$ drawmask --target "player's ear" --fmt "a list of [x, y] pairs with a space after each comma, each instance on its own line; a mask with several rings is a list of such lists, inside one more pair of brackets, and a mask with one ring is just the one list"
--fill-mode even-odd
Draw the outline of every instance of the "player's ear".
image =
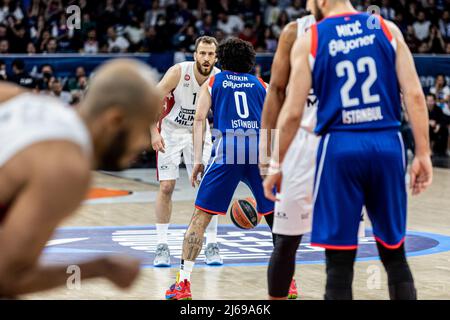
[[114, 129], [123, 127], [122, 126], [125, 121], [126, 116], [123, 109], [118, 107], [112, 107], [110, 108], [104, 112], [103, 118], [106, 123], [107, 127]]

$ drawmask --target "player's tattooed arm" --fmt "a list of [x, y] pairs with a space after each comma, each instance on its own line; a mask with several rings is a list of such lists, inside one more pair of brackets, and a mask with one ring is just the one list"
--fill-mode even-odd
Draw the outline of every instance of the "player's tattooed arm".
[[197, 209], [196, 209], [193, 215], [187, 231], [184, 238], [183, 247], [182, 259], [189, 261], [195, 261], [199, 254], [202, 248], [203, 243], [204, 233], [211, 220], [212, 215], [206, 213]]

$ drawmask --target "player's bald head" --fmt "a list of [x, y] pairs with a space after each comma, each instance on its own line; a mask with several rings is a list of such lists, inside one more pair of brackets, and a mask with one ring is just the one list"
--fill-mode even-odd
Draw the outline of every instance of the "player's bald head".
[[[115, 59], [104, 64], [96, 71], [89, 85], [89, 88], [81, 107], [83, 112], [94, 117], [112, 108], [120, 108], [126, 117], [137, 116], [149, 116], [152, 122], [158, 117], [163, 99], [163, 95], [156, 87], [156, 83], [151, 69], [145, 64], [136, 60], [126, 59]], [[151, 119], [151, 115], [154, 115], [154, 119]]]

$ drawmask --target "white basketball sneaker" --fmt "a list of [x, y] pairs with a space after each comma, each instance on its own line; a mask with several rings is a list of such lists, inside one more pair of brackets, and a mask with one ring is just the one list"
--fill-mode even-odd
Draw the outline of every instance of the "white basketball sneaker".
[[205, 249], [205, 263], [208, 265], [223, 265], [223, 261], [220, 255], [219, 248], [217, 243], [208, 243]]
[[158, 244], [155, 255], [154, 261], [153, 263], [155, 267], [170, 267], [170, 252], [169, 248], [167, 244]]

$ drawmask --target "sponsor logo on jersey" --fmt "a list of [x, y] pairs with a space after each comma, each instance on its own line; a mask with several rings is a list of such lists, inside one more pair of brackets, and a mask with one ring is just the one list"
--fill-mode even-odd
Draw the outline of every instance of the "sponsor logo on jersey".
[[177, 116], [174, 121], [178, 124], [182, 126], [187, 126], [192, 127], [193, 125], [194, 118], [196, 109], [189, 109], [181, 107], [180, 106], [180, 110]]
[[185, 81], [189, 81], [190, 79], [190, 75], [188, 74], [187, 73], [184, 77]]

